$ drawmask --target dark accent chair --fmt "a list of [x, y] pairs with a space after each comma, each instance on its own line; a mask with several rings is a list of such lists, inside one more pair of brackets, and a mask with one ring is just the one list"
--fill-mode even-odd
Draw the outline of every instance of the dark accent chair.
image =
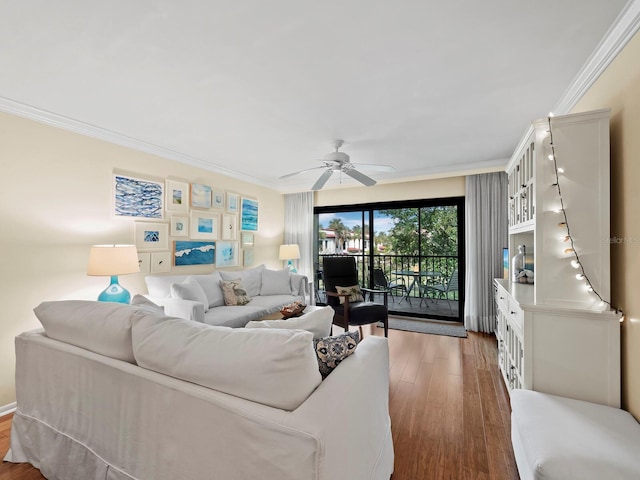
[[[323, 258], [323, 277], [327, 302], [334, 310], [333, 324], [348, 330], [349, 325], [358, 325], [362, 336], [361, 325], [383, 322], [385, 338], [388, 336], [388, 291], [361, 288], [365, 300], [368, 293], [370, 301], [350, 302], [347, 294], [338, 294], [336, 286], [346, 287], [359, 285], [359, 282], [355, 259], [350, 256], [331, 256]], [[384, 304], [373, 303], [375, 294], [383, 294]], [[340, 298], [344, 298], [344, 303], [340, 305]]]
[[408, 291], [403, 277], [401, 283], [393, 282], [394, 281], [389, 282], [386, 275], [382, 269], [378, 268], [374, 268], [373, 270], [374, 288], [380, 290], [387, 290], [391, 296], [392, 301], [395, 302], [394, 297], [394, 291], [396, 295], [400, 292], [401, 297], [400, 301], [405, 298], [411, 305], [410, 299], [408, 296]]

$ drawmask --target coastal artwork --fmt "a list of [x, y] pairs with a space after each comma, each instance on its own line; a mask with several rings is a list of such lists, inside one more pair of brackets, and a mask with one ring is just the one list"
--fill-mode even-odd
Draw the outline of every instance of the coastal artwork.
[[237, 242], [217, 242], [216, 249], [216, 267], [218, 268], [229, 267], [238, 265], [238, 246]]
[[135, 222], [135, 242], [136, 246], [139, 251], [164, 250], [168, 250], [168, 241], [169, 225], [165, 223], [149, 222]]
[[258, 201], [253, 199], [246, 198], [242, 198], [241, 203], [241, 230], [246, 231], [258, 231]]
[[166, 179], [165, 183], [166, 197], [166, 210], [173, 212], [188, 212], [189, 202], [189, 183]]
[[198, 208], [207, 208], [207, 209], [212, 207], [212, 188], [207, 185], [192, 183], [191, 186], [191, 206]]
[[227, 212], [232, 213], [238, 213], [239, 211], [239, 195], [234, 193], [227, 192], [226, 195], [226, 208]]
[[213, 240], [217, 239], [219, 218], [219, 215], [196, 211], [191, 211], [190, 228], [190, 238], [195, 239], [204, 239]]
[[164, 185], [161, 183], [115, 174], [114, 177], [114, 215], [119, 216], [152, 219], [163, 219], [164, 195]]
[[215, 254], [216, 246], [215, 242], [183, 241], [174, 241], [174, 266], [180, 266], [195, 265], [214, 264], [215, 260]]

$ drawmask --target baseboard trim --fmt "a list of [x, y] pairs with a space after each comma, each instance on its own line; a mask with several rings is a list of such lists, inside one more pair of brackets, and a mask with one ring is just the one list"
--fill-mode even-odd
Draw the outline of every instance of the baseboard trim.
[[17, 404], [16, 402], [12, 402], [12, 403], [2, 406], [0, 406], [0, 417], [7, 415], [17, 410]]

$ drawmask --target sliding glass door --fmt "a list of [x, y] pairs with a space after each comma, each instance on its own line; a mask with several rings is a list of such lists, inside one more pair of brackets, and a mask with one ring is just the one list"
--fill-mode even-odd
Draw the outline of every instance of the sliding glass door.
[[463, 280], [463, 224], [464, 206], [462, 197], [454, 198], [330, 207], [316, 207], [317, 269], [316, 288], [322, 293], [322, 257], [326, 255], [350, 255], [356, 258], [362, 285], [372, 288], [385, 288], [390, 291], [389, 308], [391, 313], [408, 316], [452, 320], [461, 320], [464, 297]]

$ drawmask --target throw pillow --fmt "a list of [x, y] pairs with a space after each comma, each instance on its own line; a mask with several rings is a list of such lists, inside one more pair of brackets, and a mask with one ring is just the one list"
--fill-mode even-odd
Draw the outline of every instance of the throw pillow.
[[[363, 295], [359, 285], [354, 285], [352, 286], [348, 286], [344, 287], [340, 286], [336, 286], [336, 290], [338, 294], [348, 294], [349, 302], [357, 302], [364, 301]], [[340, 304], [343, 304], [345, 300], [345, 297], [339, 297]]]
[[226, 306], [240, 306], [245, 305], [250, 302], [250, 298], [244, 288], [242, 280], [238, 278], [238, 279], [227, 281], [220, 281]]
[[337, 336], [330, 336], [320, 339], [314, 341], [314, 348], [317, 356], [319, 368], [323, 380], [346, 358], [355, 352], [356, 347], [360, 340], [360, 336], [358, 331], [344, 333]]
[[204, 312], [208, 311], [209, 307], [209, 302], [205, 293], [200, 284], [194, 281], [190, 282], [186, 282], [180, 283], [175, 283], [170, 286], [171, 297], [180, 299], [193, 301], [201, 303], [204, 305]]
[[225, 305], [222, 291], [220, 285], [220, 280], [222, 280], [220, 273], [216, 271], [210, 274], [196, 275], [189, 276], [184, 280], [187, 282], [196, 282], [201, 286], [208, 300], [209, 309], [217, 306], [221, 306]]
[[290, 270], [288, 268], [280, 270], [272, 270], [266, 269], [262, 270], [262, 283], [260, 295], [291, 295], [292, 293], [290, 278]]
[[219, 272], [223, 281], [231, 281], [240, 278], [249, 297], [259, 296], [260, 294], [262, 282], [262, 270], [266, 268], [263, 264], [258, 266], [253, 268], [243, 270], [231, 271], [219, 271]]
[[148, 299], [144, 296], [140, 294], [136, 294], [131, 300], [130, 304], [138, 307], [143, 309], [148, 312], [157, 314], [164, 315], [164, 307], [156, 304]]
[[334, 310], [329, 306], [324, 307], [312, 310], [302, 316], [283, 320], [273, 320], [251, 321], [246, 324], [245, 328], [262, 328], [285, 329], [296, 329], [305, 330], [313, 333], [315, 339], [320, 339], [330, 334], [334, 314]]

